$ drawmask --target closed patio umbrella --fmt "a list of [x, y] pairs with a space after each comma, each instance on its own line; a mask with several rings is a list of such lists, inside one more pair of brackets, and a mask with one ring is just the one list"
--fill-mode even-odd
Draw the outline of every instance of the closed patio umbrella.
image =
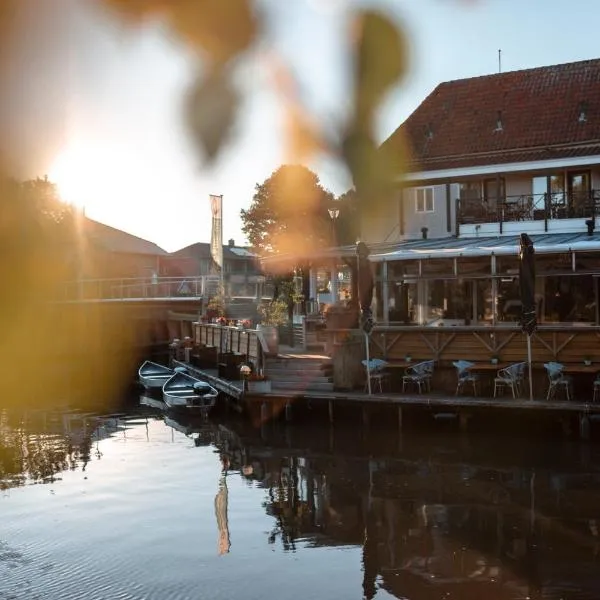
[[373, 297], [374, 285], [374, 281], [371, 264], [368, 258], [370, 252], [368, 246], [363, 242], [358, 242], [356, 246], [358, 291], [358, 299], [360, 311], [360, 324], [365, 335], [366, 364], [368, 393], [371, 395], [371, 386], [369, 362], [369, 335], [373, 327], [373, 321], [371, 307]]
[[527, 336], [529, 377], [530, 399], [533, 399], [531, 343], [531, 338], [537, 327], [535, 292], [535, 249], [532, 241], [526, 233], [520, 233], [520, 239], [519, 262], [519, 285], [521, 300], [521, 329]]

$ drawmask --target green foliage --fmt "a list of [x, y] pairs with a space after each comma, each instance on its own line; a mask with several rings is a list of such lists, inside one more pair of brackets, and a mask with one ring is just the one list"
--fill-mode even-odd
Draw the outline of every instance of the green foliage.
[[331, 224], [327, 208], [333, 203], [333, 195], [321, 186], [318, 176], [309, 169], [300, 165], [283, 165], [261, 184], [257, 184], [249, 210], [241, 210], [242, 228], [254, 250], [261, 255], [273, 253], [293, 253], [304, 248], [313, 248], [329, 244], [331, 236]]
[[208, 302], [206, 308], [207, 312], [213, 313], [215, 317], [220, 317], [225, 315], [225, 310], [226, 306], [224, 297], [220, 294], [218, 294], [211, 297]]
[[286, 324], [289, 320], [287, 303], [283, 299], [279, 298], [268, 303], [260, 305], [258, 310], [261, 317], [261, 322], [263, 325], [278, 326]]
[[336, 245], [353, 245], [360, 237], [360, 208], [358, 195], [355, 190], [350, 190], [338, 197], [340, 212], [335, 225], [336, 237]]

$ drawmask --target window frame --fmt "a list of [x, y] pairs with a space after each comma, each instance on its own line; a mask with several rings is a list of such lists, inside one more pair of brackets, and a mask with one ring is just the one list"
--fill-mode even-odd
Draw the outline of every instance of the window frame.
[[[434, 186], [425, 186], [421, 187], [415, 188], [415, 212], [420, 214], [431, 213], [435, 212], [435, 203]], [[419, 208], [419, 192], [423, 193], [423, 208], [421, 211]], [[427, 209], [427, 192], [430, 192], [431, 196], [431, 209]]]

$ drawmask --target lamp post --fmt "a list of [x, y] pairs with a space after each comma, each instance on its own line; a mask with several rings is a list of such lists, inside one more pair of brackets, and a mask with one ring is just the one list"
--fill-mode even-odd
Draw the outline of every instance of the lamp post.
[[340, 209], [336, 207], [332, 207], [327, 209], [331, 220], [331, 227], [332, 233], [331, 238], [332, 242], [332, 246], [334, 245], [336, 236], [335, 233], [335, 223], [340, 213]]
[[[335, 303], [338, 299], [338, 279], [336, 258], [333, 255], [333, 262], [331, 274], [331, 289], [330, 289], [332, 300]], [[332, 249], [335, 245], [336, 236], [335, 225], [336, 221], [340, 213], [340, 209], [337, 207], [329, 207], [328, 212], [331, 220], [332, 228], [331, 239]]]

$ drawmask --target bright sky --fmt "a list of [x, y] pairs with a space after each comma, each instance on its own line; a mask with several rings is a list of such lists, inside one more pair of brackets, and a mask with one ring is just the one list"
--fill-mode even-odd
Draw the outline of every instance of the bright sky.
[[[241, 74], [240, 84], [249, 94], [229, 145], [214, 169], [204, 170], [192, 149], [181, 122], [180, 103], [195, 66], [183, 49], [171, 42], [156, 24], [132, 34], [121, 31], [100, 16], [80, 15], [71, 24], [76, 34], [69, 38], [75, 48], [69, 76], [69, 107], [56, 122], [63, 126], [62, 135], [51, 131], [55, 123], [45, 124], [50, 151], [43, 162], [51, 178], [58, 179], [66, 196], [85, 205], [87, 216], [156, 242], [169, 251], [210, 238], [209, 194], [224, 194], [224, 238], [243, 242], [239, 212], [251, 202], [255, 184], [267, 178], [282, 162], [277, 100], [268, 89], [268, 76], [262, 66], [247, 66]], [[276, 50], [290, 60], [301, 83], [304, 100], [328, 123], [340, 122], [345, 112], [349, 77], [343, 43], [346, 8], [353, 3], [384, 7], [406, 26], [412, 47], [410, 76], [392, 95], [381, 111], [379, 135], [383, 141], [441, 81], [498, 72], [498, 48], [502, 49], [502, 70], [513, 70], [598, 57], [597, 31], [600, 3], [586, 0], [354, 0], [258, 0], [269, 16], [269, 35]], [[339, 194], [350, 184], [344, 172], [330, 163], [313, 165], [326, 187]], [[83, 0], [55, 0], [65, 3]]]

